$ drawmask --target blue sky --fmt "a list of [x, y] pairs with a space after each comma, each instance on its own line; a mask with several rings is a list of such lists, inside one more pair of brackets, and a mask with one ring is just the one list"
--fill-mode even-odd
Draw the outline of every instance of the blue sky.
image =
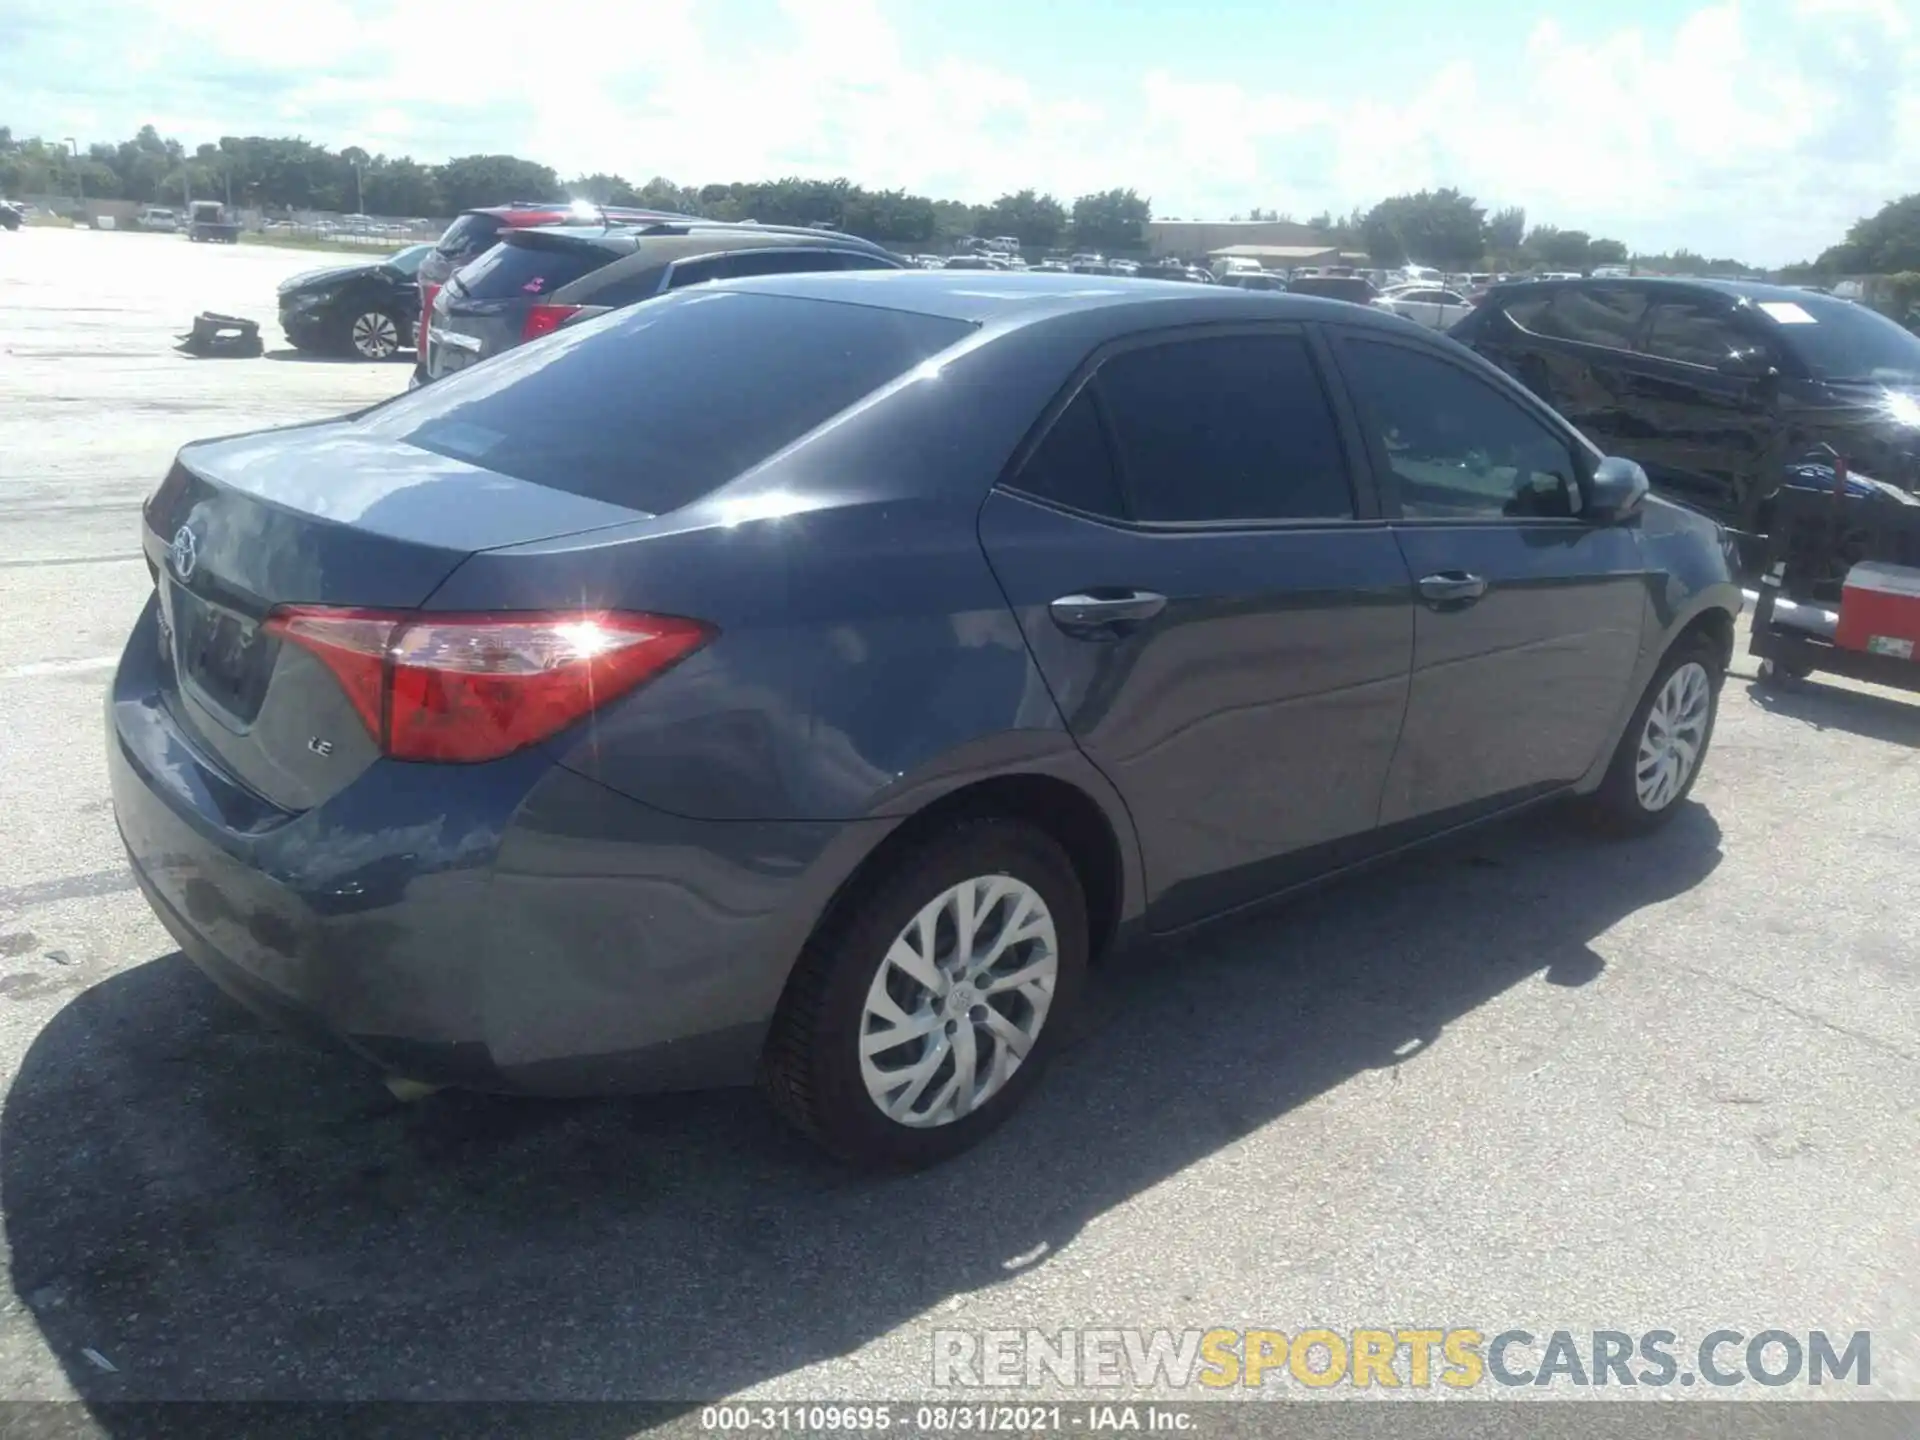
[[1166, 215], [1223, 216], [1258, 205], [1305, 217], [1412, 189], [1456, 184], [1490, 206], [1522, 204], [1533, 219], [1614, 235], [1643, 250], [1688, 247], [1770, 263], [1808, 256], [1838, 238], [1850, 221], [1920, 183], [1920, 6], [1913, 0], [1609, 0], [1603, 4], [1378, 0], [566, 0], [303, 0], [297, 8], [250, 0], [0, 0], [0, 121], [18, 132], [118, 139], [148, 120], [189, 143], [227, 133], [285, 133], [425, 159], [484, 150], [519, 152], [570, 173], [602, 169], [694, 183], [806, 172], [980, 201], [1029, 184], [1064, 196], [1132, 184]]

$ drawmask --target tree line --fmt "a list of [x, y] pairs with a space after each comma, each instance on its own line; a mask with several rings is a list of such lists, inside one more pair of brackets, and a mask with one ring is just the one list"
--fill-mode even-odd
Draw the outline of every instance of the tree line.
[[[80, 146], [45, 137], [19, 138], [0, 125], [0, 194], [83, 194], [163, 204], [208, 197], [269, 210], [355, 212], [397, 217], [442, 218], [471, 207], [518, 199], [574, 197], [721, 219], [832, 227], [902, 249], [945, 248], [964, 235], [1013, 236], [1029, 249], [1073, 248], [1120, 254], [1142, 248], [1152, 203], [1132, 188], [1118, 187], [1065, 200], [1030, 188], [1009, 193], [984, 206], [892, 189], [869, 189], [844, 179], [783, 178], [688, 187], [659, 175], [638, 183], [608, 172], [563, 179], [552, 167], [512, 155], [467, 155], [435, 164], [289, 137], [227, 136], [189, 148], [147, 124], [129, 140]], [[1342, 216], [1324, 212], [1302, 222], [1330, 244], [1367, 253], [1381, 267], [1414, 261], [1453, 270], [1581, 270], [1633, 261], [1643, 268], [1697, 274], [1749, 272], [1743, 262], [1682, 252], [1635, 257], [1621, 240], [1529, 221], [1520, 207], [1489, 208], [1454, 188], [1394, 196]], [[1915, 194], [1856, 224], [1844, 241], [1801, 270], [1835, 274], [1920, 269], [1920, 196]], [[1253, 210], [1245, 219], [1289, 220], [1275, 210]]]

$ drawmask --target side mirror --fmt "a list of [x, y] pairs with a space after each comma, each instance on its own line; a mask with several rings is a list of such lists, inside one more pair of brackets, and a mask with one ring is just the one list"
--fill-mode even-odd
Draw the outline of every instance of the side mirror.
[[1625, 520], [1637, 512], [1650, 489], [1647, 474], [1639, 464], [1625, 457], [1607, 456], [1597, 464], [1587, 488], [1586, 518], [1598, 524], [1612, 524]]
[[1730, 352], [1717, 367], [1720, 373], [1733, 377], [1756, 380], [1773, 378], [1779, 373], [1765, 349], [1750, 348]]

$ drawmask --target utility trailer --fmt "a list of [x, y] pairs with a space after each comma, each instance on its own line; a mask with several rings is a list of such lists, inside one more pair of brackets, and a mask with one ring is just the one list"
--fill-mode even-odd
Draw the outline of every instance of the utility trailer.
[[1885, 485], [1869, 492], [1849, 483], [1845, 459], [1831, 453], [1820, 467], [1831, 480], [1818, 488], [1802, 484], [1783, 486], [1774, 498], [1748, 652], [1761, 660], [1761, 680], [1788, 684], [1820, 671], [1920, 694], [1920, 499]]

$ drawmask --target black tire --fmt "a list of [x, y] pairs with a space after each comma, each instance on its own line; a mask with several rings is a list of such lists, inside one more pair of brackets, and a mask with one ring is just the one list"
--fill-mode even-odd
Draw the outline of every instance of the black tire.
[[[1719, 648], [1705, 635], [1688, 635], [1679, 640], [1664, 657], [1634, 711], [1601, 784], [1586, 800], [1587, 814], [1603, 831], [1624, 836], [1648, 834], [1669, 822], [1688, 797], [1708, 758], [1725, 672]], [[1656, 699], [1674, 673], [1689, 663], [1698, 663], [1706, 672], [1708, 687], [1706, 717], [1697, 755], [1690, 772], [1672, 797], [1657, 808], [1649, 808], [1640, 798], [1635, 767], [1641, 741]]]
[[[902, 854], [842, 904], [809, 942], [789, 983], [763, 1054], [762, 1084], [775, 1109], [802, 1133], [843, 1161], [865, 1168], [916, 1169], [948, 1158], [976, 1144], [1012, 1112], [1036, 1083], [1069, 1026], [1087, 971], [1088, 928], [1084, 895], [1074, 868], [1056, 841], [1031, 825], [1003, 817], [969, 819]], [[1029, 1052], [999, 1090], [971, 1113], [945, 1123], [915, 1128], [884, 1115], [862, 1079], [858, 1049], [868, 990], [890, 946], [924, 905], [969, 878], [1007, 874], [1036, 890], [1053, 918], [1059, 965], [1052, 1000]]]
[[[404, 346], [406, 326], [403, 318], [388, 311], [376, 308], [350, 309], [339, 319], [335, 343], [337, 351], [346, 357], [368, 363], [384, 363], [393, 359]], [[356, 328], [364, 321], [370, 322], [377, 318], [385, 321], [392, 330], [393, 348], [384, 354], [372, 354], [362, 350], [356, 340]]]

